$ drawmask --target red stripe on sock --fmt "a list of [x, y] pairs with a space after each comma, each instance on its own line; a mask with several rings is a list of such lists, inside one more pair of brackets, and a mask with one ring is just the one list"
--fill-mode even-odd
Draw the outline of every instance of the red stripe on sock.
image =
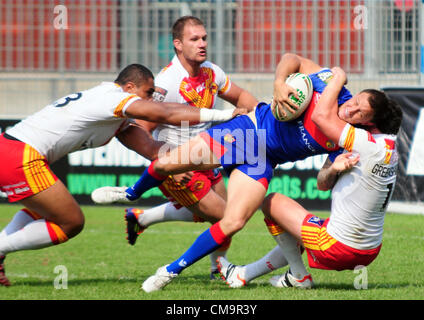
[[164, 180], [168, 177], [167, 176], [163, 176], [157, 173], [154, 169], [154, 165], [157, 160], [158, 162], [158, 159], [155, 159], [155, 160], [151, 162], [150, 166], [147, 168], [148, 172], [151, 176], [157, 180]]
[[59, 243], [58, 237], [57, 236], [52, 227], [48, 221], [46, 221], [46, 226], [53, 244], [56, 245]]
[[225, 235], [222, 230], [219, 224], [219, 222], [216, 223], [209, 228], [210, 232], [213, 238], [217, 244], [221, 245], [227, 241], [229, 241], [230, 238]]
[[47, 221], [46, 220], [46, 224], [49, 235], [53, 244], [56, 245], [67, 241], [68, 239], [68, 237], [67, 236], [59, 226], [51, 222]]
[[34, 220], [42, 219], [42, 217], [35, 212], [28, 210], [30, 209], [24, 208], [20, 210], [24, 212]]

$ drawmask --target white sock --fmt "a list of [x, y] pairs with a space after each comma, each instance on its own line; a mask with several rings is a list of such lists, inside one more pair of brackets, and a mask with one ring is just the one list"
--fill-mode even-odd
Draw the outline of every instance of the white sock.
[[209, 254], [211, 265], [211, 272], [216, 270], [218, 269], [217, 258], [221, 256], [225, 258], [227, 257], [227, 250], [220, 250], [220, 248]]
[[144, 210], [144, 212], [138, 216], [138, 222], [143, 226], [147, 227], [154, 224], [167, 221], [182, 221], [193, 222], [193, 214], [190, 210], [185, 207], [179, 208], [181, 209], [176, 209], [172, 203], [169, 202], [150, 209]]
[[21, 250], [38, 249], [43, 248], [66, 241], [67, 237], [60, 228], [56, 225], [43, 219], [38, 219], [28, 224], [22, 229], [0, 239], [0, 256], [13, 252]]
[[288, 261], [286, 260], [280, 247], [278, 245], [275, 247], [262, 258], [252, 263], [245, 266], [245, 280], [248, 282], [262, 275], [272, 272], [272, 271], [285, 266], [288, 264]]
[[35, 220], [36, 218], [31, 215], [27, 209], [22, 209], [17, 212], [9, 223], [2, 231], [0, 234], [0, 239], [3, 237], [7, 236], [21, 229], [26, 225], [31, 222]]
[[273, 237], [277, 242], [281, 249], [284, 256], [287, 260], [290, 266], [290, 270], [293, 276], [297, 279], [303, 279], [308, 273], [303, 262], [301, 252], [298, 243], [297, 239], [292, 236], [289, 232], [284, 232]]

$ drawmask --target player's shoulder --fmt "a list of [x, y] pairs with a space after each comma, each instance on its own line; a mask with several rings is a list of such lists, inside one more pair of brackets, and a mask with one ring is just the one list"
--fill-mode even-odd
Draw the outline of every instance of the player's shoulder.
[[91, 93], [95, 94], [100, 92], [105, 94], [110, 93], [123, 93], [121, 86], [114, 82], [109, 82], [105, 81], [91, 88], [81, 91], [84, 93]]
[[208, 61], [204, 61], [201, 65], [202, 68], [208, 68], [214, 70], [216, 72], [220, 72], [224, 73], [224, 71], [221, 67], [216, 64], [212, 62], [207, 60]]

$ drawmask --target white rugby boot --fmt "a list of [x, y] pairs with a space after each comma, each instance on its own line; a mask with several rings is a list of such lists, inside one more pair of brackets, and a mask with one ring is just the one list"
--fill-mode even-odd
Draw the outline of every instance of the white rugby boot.
[[142, 290], [148, 293], [155, 291], [157, 291], [163, 288], [171, 282], [174, 278], [178, 276], [178, 274], [171, 273], [166, 270], [167, 265], [166, 265], [157, 269], [156, 273], [145, 280], [142, 285]]
[[310, 274], [307, 275], [301, 279], [297, 279], [291, 274], [290, 269], [285, 273], [285, 274], [272, 277], [269, 281], [274, 287], [283, 288], [293, 287], [303, 289], [308, 289], [312, 288], [314, 284], [312, 278]]
[[218, 265], [218, 269], [220, 273], [223, 280], [225, 280], [228, 285], [232, 288], [239, 288], [247, 285], [247, 281], [245, 279], [245, 266], [239, 266], [232, 264], [223, 257], [222, 256], [217, 258]]
[[128, 203], [132, 202], [131, 200], [127, 198], [127, 194], [126, 191], [127, 187], [117, 187], [105, 186], [107, 187], [103, 187], [95, 189], [91, 194], [91, 198], [95, 203], [100, 204], [109, 204], [117, 202], [122, 203]]

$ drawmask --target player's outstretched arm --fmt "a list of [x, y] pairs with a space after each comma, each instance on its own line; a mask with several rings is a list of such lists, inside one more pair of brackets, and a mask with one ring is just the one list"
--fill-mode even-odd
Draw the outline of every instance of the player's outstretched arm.
[[176, 103], [163, 103], [145, 100], [138, 100], [129, 105], [124, 114], [129, 118], [140, 119], [160, 123], [165, 123], [175, 125], [180, 125], [182, 121], [188, 121], [190, 125], [202, 122], [219, 121], [227, 121], [239, 114], [246, 114], [248, 110], [230, 110], [232, 109], [221, 110], [201, 108], [201, 109]]
[[259, 102], [258, 101], [251, 93], [235, 84], [233, 81], [231, 84], [231, 88], [225, 93], [220, 95], [220, 99], [221, 98], [229, 102], [238, 108], [245, 108], [249, 111], [251, 111], [256, 107]]

